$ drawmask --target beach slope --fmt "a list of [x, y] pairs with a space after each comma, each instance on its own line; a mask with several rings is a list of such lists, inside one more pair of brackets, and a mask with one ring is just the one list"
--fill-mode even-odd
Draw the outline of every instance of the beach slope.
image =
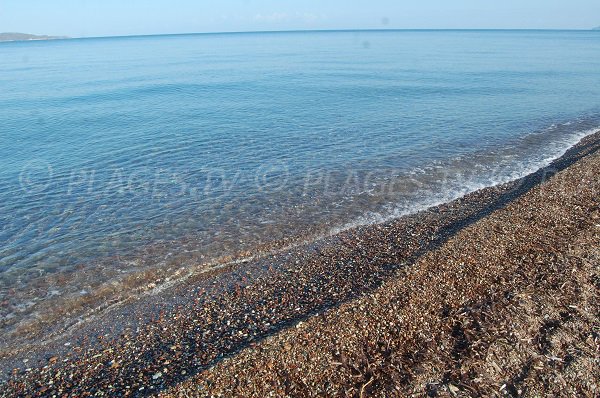
[[595, 132], [542, 170], [510, 183], [478, 191], [452, 202], [382, 224], [358, 227], [259, 257], [228, 265], [210, 274], [193, 275], [176, 285], [111, 309], [48, 343], [2, 353], [0, 364], [10, 373], [0, 387], [0, 396], [76, 396], [263, 397], [270, 396], [313, 397], [496, 396], [598, 396], [599, 364], [600, 294], [600, 133]]
[[568, 396], [595, 397], [600, 393], [598, 358], [600, 338], [600, 153], [594, 152], [488, 216], [462, 229], [438, 248], [425, 254], [409, 267], [399, 270], [393, 278], [371, 293], [314, 317], [237, 354], [163, 395], [168, 397], [211, 396], [355, 396], [359, 397], [424, 396]]

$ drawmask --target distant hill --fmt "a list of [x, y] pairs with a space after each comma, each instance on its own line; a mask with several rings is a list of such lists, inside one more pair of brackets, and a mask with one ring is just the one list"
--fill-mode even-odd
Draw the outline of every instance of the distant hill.
[[591, 29], [593, 30], [600, 30], [600, 26], [598, 27]]
[[69, 38], [64, 36], [58, 36], [36, 35], [20, 33], [0, 33], [0, 41], [16, 41], [39, 40], [47, 40], [60, 39], [64, 39]]

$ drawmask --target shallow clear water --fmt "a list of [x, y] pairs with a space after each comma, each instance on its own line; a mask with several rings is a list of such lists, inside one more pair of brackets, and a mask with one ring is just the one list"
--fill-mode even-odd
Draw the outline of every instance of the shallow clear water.
[[5, 327], [39, 314], [40, 304], [55, 297], [85, 295], [120, 276], [148, 268], [200, 264], [211, 259], [309, 231], [324, 231], [401, 214], [521, 175], [544, 164], [600, 124], [600, 32], [522, 31], [392, 31], [388, 32], [319, 32], [165, 36], [0, 43], [0, 311]]

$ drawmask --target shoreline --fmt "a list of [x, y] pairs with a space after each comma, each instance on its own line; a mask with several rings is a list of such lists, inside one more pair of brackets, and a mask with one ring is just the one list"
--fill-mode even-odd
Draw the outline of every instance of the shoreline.
[[217, 396], [328, 396], [395, 397], [440, 396], [467, 397], [476, 396], [519, 397], [523, 396], [596, 397], [600, 393], [598, 359], [600, 320], [600, 154], [597, 146], [593, 152], [565, 169], [555, 170], [549, 178], [490, 214], [467, 225], [436, 248], [423, 254], [412, 266], [400, 270], [380, 287], [363, 296], [287, 329], [244, 350], [159, 395], [164, 397]]
[[[556, 173], [567, 168], [600, 147], [600, 133], [596, 132], [585, 138], [549, 166], [516, 181], [474, 192], [452, 202], [381, 224], [361, 226], [250, 261], [244, 261], [214, 275], [195, 276], [156, 295], [140, 298], [135, 302], [101, 315], [93, 322], [51, 344], [36, 355], [4, 356], [1, 361], [4, 374], [16, 367], [20, 368], [0, 390], [39, 393], [49, 379], [53, 381], [53, 387], [41, 393], [51, 395], [50, 390], [80, 393], [91, 388], [120, 391], [129, 385], [133, 395], [145, 395], [172, 387], [186, 380], [195, 373], [221, 362], [223, 358], [236, 353], [282, 331], [376, 290], [398, 273], [412, 266], [422, 256], [437, 249], [457, 233], [521, 197]], [[68, 388], [66, 380], [55, 376], [57, 369], [75, 367], [75, 378], [92, 384]], [[156, 363], [161, 357], [169, 358], [168, 371], [163, 373], [164, 363]]]
[[[18, 347], [24, 351], [31, 345], [48, 345], [62, 335], [87, 323], [113, 308], [127, 305], [145, 296], [152, 296], [199, 275], [213, 275], [239, 265], [269, 257], [288, 250], [292, 250], [352, 229], [385, 223], [451, 202], [477, 190], [504, 184], [527, 175], [561, 156], [584, 137], [599, 131], [596, 122], [563, 137], [551, 139], [539, 153], [527, 161], [519, 160], [517, 167], [490, 174], [490, 178], [485, 181], [468, 175], [464, 176], [462, 185], [451, 181], [447, 184], [441, 183], [439, 192], [431, 189], [424, 197], [416, 196], [409, 201], [400, 201], [391, 209], [379, 204], [362, 203], [361, 212], [345, 218], [330, 219], [335, 226], [327, 226], [327, 223], [303, 224], [290, 223], [267, 241], [260, 237], [244, 239], [246, 246], [231, 247], [229, 251], [217, 250], [213, 252], [207, 247], [207, 252], [192, 250], [187, 241], [142, 245], [130, 254], [99, 258], [87, 264], [82, 263], [72, 266], [69, 271], [50, 274], [33, 280], [31, 285], [15, 289], [6, 296], [8, 305], [3, 307], [2, 336], [0, 340], [0, 358]], [[392, 195], [385, 190], [375, 195], [374, 203], [395, 203]], [[540, 132], [528, 135], [529, 144], [543, 145]], [[409, 176], [390, 181], [391, 187], [406, 180]], [[443, 173], [435, 178], [445, 181]], [[522, 145], [521, 140], [515, 140], [514, 145]], [[482, 156], [483, 152], [475, 152], [475, 156]], [[412, 189], [409, 182], [407, 189]]]

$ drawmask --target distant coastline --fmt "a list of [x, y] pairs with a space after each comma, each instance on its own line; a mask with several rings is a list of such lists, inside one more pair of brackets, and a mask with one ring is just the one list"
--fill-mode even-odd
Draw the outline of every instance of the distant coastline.
[[207, 35], [251, 34], [295, 33], [319, 33], [360, 32], [399, 32], [444, 31], [452, 32], [455, 31], [488, 31], [492, 32], [503, 31], [579, 31], [600, 30], [600, 25], [599, 27], [588, 29], [527, 29], [523, 28], [509, 29], [448, 29], [444, 28], [394, 29], [311, 29], [289, 30], [261, 30], [239, 31], [216, 31], [194, 32], [161, 33], [143, 34], [114, 35], [94, 36], [60, 36], [38, 35], [8, 32], [6, 33], [0, 33], [0, 42], [13, 41], [52, 40], [65, 39], [95, 39], [118, 38], [132, 38], [162, 36], [184, 36]]
[[[410, 31], [555, 31], [555, 29], [434, 29], [429, 29], [329, 29], [285, 30], [247, 31], [216, 31], [196, 32], [174, 33], [136, 34], [127, 35], [105, 36], [83, 36], [79, 37], [39, 35], [12, 32], [0, 33], [0, 42], [24, 41], [47, 40], [72, 39], [97, 39], [130, 37], [128, 38], [162, 36], [182, 36], [205, 35], [244, 34], [261, 34], [284, 33], [315, 33], [338, 32], [387, 32]], [[600, 30], [600, 26], [589, 29], [595, 31]], [[573, 31], [586, 31], [586, 29], [573, 29]]]
[[20, 41], [43, 40], [47, 40], [66, 39], [70, 37], [65, 36], [58, 36], [38, 35], [19, 33], [7, 32], [9, 33], [0, 33], [0, 42], [13, 41]]

